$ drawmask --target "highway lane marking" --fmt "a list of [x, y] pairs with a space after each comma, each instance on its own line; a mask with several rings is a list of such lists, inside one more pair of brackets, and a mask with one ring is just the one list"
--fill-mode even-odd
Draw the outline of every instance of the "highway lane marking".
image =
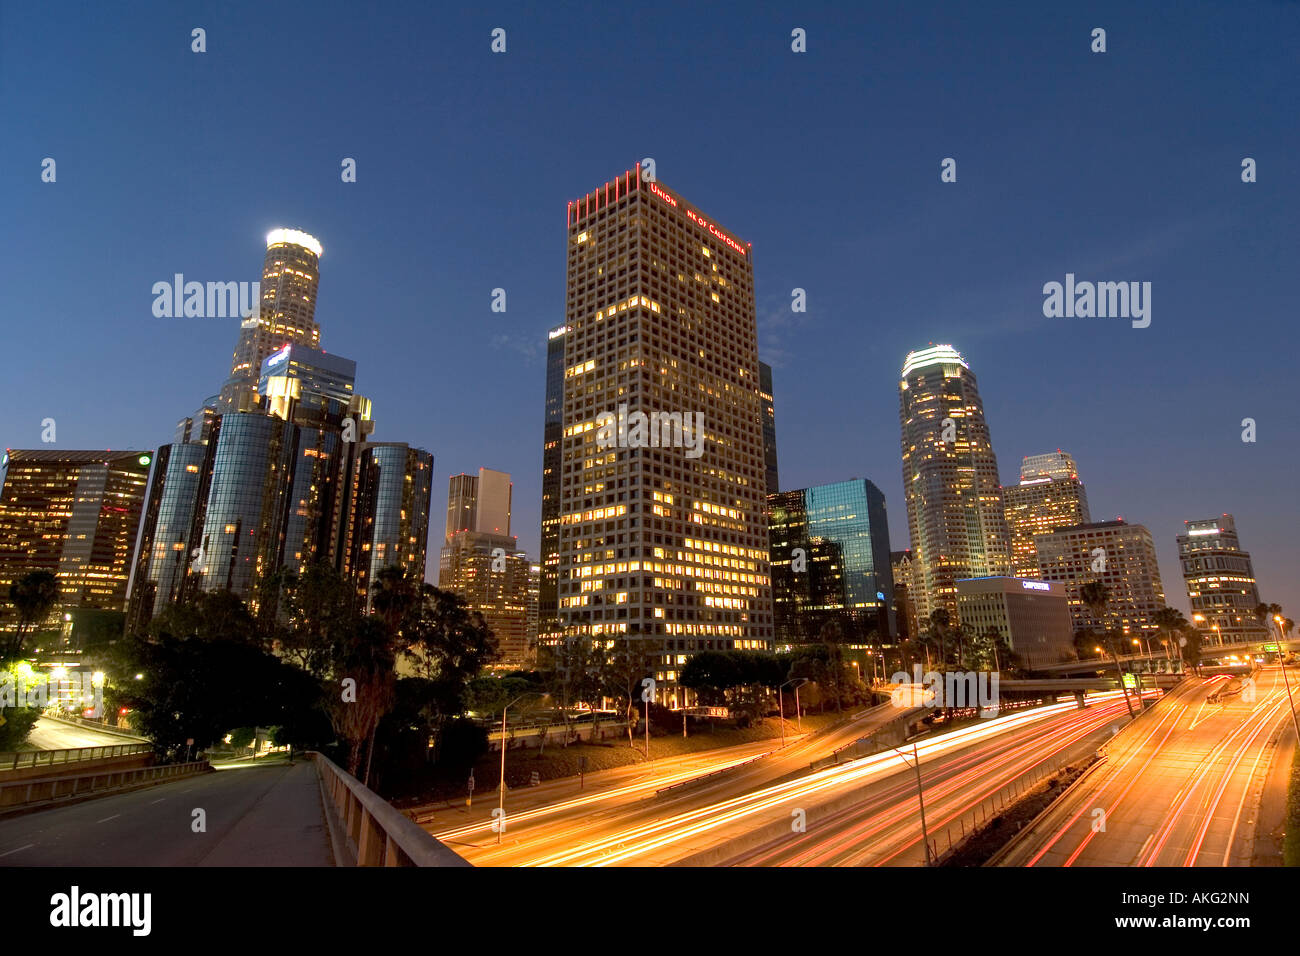
[[4, 853], [0, 853], [0, 858], [28, 849], [36, 845], [33, 843], [8, 851]]
[[109, 820], [115, 819], [121, 816], [121, 814], [115, 814], [97, 821], [96, 820], [96, 824], [111, 821]]
[[159, 803], [164, 801], [166, 799], [164, 798], [158, 798], [157, 800], [151, 801], [151, 805]]

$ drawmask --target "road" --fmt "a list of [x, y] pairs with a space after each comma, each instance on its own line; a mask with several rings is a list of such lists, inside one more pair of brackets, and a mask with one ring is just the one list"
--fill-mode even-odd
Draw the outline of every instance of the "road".
[[33, 726], [26, 742], [30, 749], [47, 750], [73, 749], [77, 748], [127, 744], [143, 742], [143, 738], [135, 738], [104, 732], [57, 720], [42, 717]]
[[1205, 680], [1193, 679], [1174, 704], [1137, 720], [1110, 744], [1108, 758], [1017, 842], [1001, 864], [1011, 866], [1216, 866], [1251, 865], [1255, 821], [1265, 779], [1283, 782], [1286, 775], [1268, 775], [1274, 740], [1290, 717], [1280, 668], [1275, 666], [1255, 672], [1253, 696], [1239, 679], [1220, 676]]
[[[681, 761], [661, 760], [654, 781], [621, 782], [589, 795], [578, 795], [576, 782], [560, 783], [550, 803], [512, 810], [507, 796], [507, 827], [498, 846], [497, 835], [490, 829], [493, 795], [487, 795], [484, 807], [474, 803], [479, 822], [449, 825], [445, 815], [421, 825], [477, 866], [553, 865], [575, 862], [565, 858], [574, 846], [576, 831], [586, 840], [602, 834], [613, 835], [645, 825], [646, 821], [679, 813], [693, 813], [809, 773], [809, 763], [820, 759], [903, 715], [920, 715], [921, 710], [901, 711], [887, 704], [854, 715], [849, 721], [819, 734], [809, 735], [758, 760], [741, 763], [725, 773], [655, 795], [655, 791], [682, 778], [695, 777], [713, 768], [709, 764], [686, 767]], [[713, 752], [711, 761], [737, 763], [742, 753]]]
[[[307, 760], [291, 765], [283, 764], [224, 770], [8, 819], [0, 819], [0, 866], [334, 866], [314, 765]], [[195, 809], [204, 810], [206, 832], [194, 832]]]

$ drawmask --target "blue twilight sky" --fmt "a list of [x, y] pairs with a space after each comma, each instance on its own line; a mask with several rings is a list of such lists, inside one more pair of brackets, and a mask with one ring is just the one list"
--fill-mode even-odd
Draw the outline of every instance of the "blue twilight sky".
[[[374, 399], [378, 440], [405, 440], [435, 452], [434, 568], [449, 475], [487, 465], [515, 475], [515, 531], [530, 554], [537, 551], [546, 330], [564, 319], [565, 203], [651, 156], [661, 179], [753, 246], [762, 357], [774, 365], [782, 487], [870, 477], [887, 495], [894, 549], [908, 544], [900, 471], [897, 383], [905, 352], [933, 341], [955, 344], [977, 374], [1004, 482], [1016, 481], [1021, 456], [1063, 448], [1077, 457], [1096, 521], [1120, 515], [1153, 531], [1169, 603], [1187, 610], [1174, 543], [1184, 519], [1233, 512], [1266, 598], [1297, 614], [1295, 476], [1300, 430], [1291, 401], [1297, 253], [1300, 3], [1258, 0], [1229, 3], [989, 3], [484, 5], [297, 3], [0, 3], [0, 312], [5, 326], [0, 445], [39, 446], [42, 418], [55, 418], [60, 448], [153, 448], [227, 376], [237, 320], [153, 318], [151, 286], [179, 272], [198, 281], [257, 280], [267, 231], [281, 225], [305, 229], [324, 243], [318, 313], [325, 349], [358, 361], [358, 391]], [[1082, 279], [1151, 281], [1152, 325], [1136, 330], [1124, 319], [1044, 318], [1042, 286], [1070, 272]], [[1242, 157], [1257, 159], [1259, 182], [1241, 182]], [[807, 314], [790, 312], [792, 288], [807, 289]], [[1107, 53], [1090, 53], [1092, 28], [1107, 29]], [[340, 182], [342, 158], [357, 159], [358, 182]], [[507, 289], [508, 312], [490, 312], [492, 288]], [[957, 159], [957, 183], [939, 182], [944, 157]], [[206, 29], [207, 53], [191, 53], [191, 28]], [[507, 53], [489, 51], [494, 27], [507, 30]], [[806, 29], [808, 53], [791, 52], [793, 28]], [[1258, 442], [1241, 441], [1244, 417], [1257, 420]], [[57, 182], [41, 182], [43, 158], [57, 160]]]

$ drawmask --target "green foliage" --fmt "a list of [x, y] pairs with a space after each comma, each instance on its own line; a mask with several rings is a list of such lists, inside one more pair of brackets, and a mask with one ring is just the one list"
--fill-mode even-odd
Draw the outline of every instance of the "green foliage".
[[[231, 728], [290, 724], [318, 705], [320, 685], [304, 672], [253, 645], [237, 640], [208, 640], [180, 638], [164, 633], [153, 639], [132, 638], [125, 642], [117, 673], [110, 675], [124, 704], [132, 709], [135, 728], [154, 743], [155, 749], [166, 758], [178, 757], [186, 751], [186, 738], [193, 738], [197, 747], [204, 748], [221, 739]], [[130, 678], [136, 672], [144, 676], [139, 682]]]
[[255, 739], [255, 728], [251, 726], [237, 728], [231, 732], [229, 742], [232, 747], [240, 749], [252, 746]]
[[11, 583], [8, 596], [16, 612], [18, 625], [14, 632], [0, 647], [0, 663], [18, 661], [23, 658], [25, 644], [35, 626], [47, 618], [56, 606], [59, 598], [58, 578], [50, 571], [38, 570], [23, 575]]

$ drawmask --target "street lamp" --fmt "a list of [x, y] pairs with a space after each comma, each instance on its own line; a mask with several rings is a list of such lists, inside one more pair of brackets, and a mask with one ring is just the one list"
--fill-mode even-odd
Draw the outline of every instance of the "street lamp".
[[1297, 740], [1300, 741], [1300, 722], [1298, 722], [1287, 675], [1285, 659], [1286, 652], [1285, 645], [1285, 633], [1283, 629], [1283, 618], [1279, 615], [1273, 615], [1279, 631], [1279, 665], [1283, 676], [1288, 698], [1288, 703], [1293, 721], [1293, 726], [1296, 730]]
[[[929, 841], [924, 808], [922, 779], [921, 777], [919, 755], [915, 741], [913, 741], [913, 762], [909, 765], [914, 768], [917, 780], [918, 796], [923, 842], [925, 849], [926, 867], [934, 866]], [[905, 763], [908, 763], [906, 754], [897, 748], [892, 748], [901, 756]]]
[[798, 727], [801, 732], [801, 719], [798, 696], [799, 687], [811, 679], [806, 678], [796, 678], [783, 683], [778, 689], [779, 719], [781, 725], [782, 735], [782, 745], [784, 748], [786, 742], [784, 718], [783, 713], [783, 688], [792, 683], [796, 683], [795, 689], [796, 705], [796, 714], [798, 722]]
[[501, 835], [504, 828], [505, 759], [507, 746], [506, 725], [508, 707], [527, 697], [534, 696], [546, 696], [538, 692], [527, 692], [508, 702], [503, 708], [501, 747], [501, 765], [499, 787], [499, 803], [497, 817], [497, 844], [501, 843]]

